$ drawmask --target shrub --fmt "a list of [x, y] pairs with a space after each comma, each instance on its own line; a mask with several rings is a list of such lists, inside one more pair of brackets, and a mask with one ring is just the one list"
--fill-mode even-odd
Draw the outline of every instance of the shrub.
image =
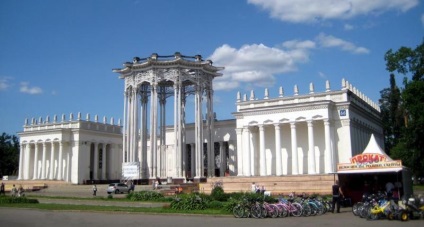
[[265, 196], [261, 194], [254, 193], [248, 192], [241, 192], [237, 193], [232, 193], [228, 195], [229, 197], [228, 202], [227, 202], [223, 205], [223, 209], [227, 211], [231, 212], [236, 205], [238, 204], [247, 202], [248, 203], [253, 203], [257, 201], [260, 202], [267, 201], [265, 202], [272, 203], [277, 202], [277, 199], [274, 198], [270, 196]]
[[36, 199], [29, 199], [26, 197], [17, 197], [5, 196], [1, 196], [0, 199], [0, 204], [20, 203], [38, 203], [40, 202]]
[[225, 195], [223, 188], [221, 186], [217, 186], [213, 188], [211, 192], [211, 195], [210, 195], [213, 200], [222, 201], [227, 201], [229, 197], [226, 193]]
[[214, 200], [212, 201], [211, 201], [206, 204], [207, 206], [207, 208], [214, 209], [220, 209], [224, 208], [224, 204], [226, 203], [219, 201]]
[[210, 201], [209, 197], [207, 195], [201, 194], [181, 194], [183, 195], [176, 196], [172, 202], [171, 201], [170, 207], [171, 209], [180, 210], [203, 210], [207, 208], [207, 203], [211, 202]]
[[133, 201], [165, 201], [163, 200], [164, 196], [161, 193], [153, 191], [141, 191], [137, 192], [131, 193], [127, 195], [127, 199], [129, 199]]

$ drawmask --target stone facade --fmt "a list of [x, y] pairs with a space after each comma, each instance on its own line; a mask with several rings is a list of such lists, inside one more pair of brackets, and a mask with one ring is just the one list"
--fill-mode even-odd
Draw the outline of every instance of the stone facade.
[[[92, 122], [88, 114], [84, 121], [79, 113], [75, 120], [71, 113], [69, 120], [65, 120], [65, 115], [60, 122], [55, 116], [51, 122], [49, 118], [24, 122], [24, 131], [19, 133], [21, 146], [19, 180], [63, 180], [77, 185], [89, 180], [113, 180], [122, 179], [122, 164], [130, 154], [141, 158], [140, 179], [152, 179], [157, 176], [163, 179], [171, 177], [177, 180], [197, 178], [193, 171], [205, 171], [199, 175], [211, 177], [222, 177], [229, 176], [233, 178], [295, 176], [321, 177], [326, 174], [335, 172], [337, 163], [349, 162], [349, 158], [362, 152], [373, 133], [381, 148], [383, 144], [383, 134], [378, 106], [343, 79], [341, 89], [331, 90], [327, 81], [323, 92], [316, 92], [312, 83], [307, 94], [300, 94], [296, 85], [293, 96], [286, 96], [282, 87], [278, 92], [278, 97], [273, 98], [269, 97], [269, 92], [266, 88], [263, 98], [257, 98], [252, 90], [248, 96], [237, 93], [235, 119], [217, 121], [214, 116], [212, 133], [205, 135], [199, 140], [196, 136], [196, 123], [184, 124], [183, 130], [185, 134], [184, 141], [175, 147], [176, 135], [174, 126], [165, 126], [165, 139], [156, 136], [155, 150], [151, 148], [151, 139], [146, 136], [146, 143], [138, 143], [131, 154], [123, 151], [123, 142], [129, 142], [128, 137], [123, 137], [121, 122], [115, 125], [112, 118], [109, 125], [105, 118], [99, 123], [97, 116]], [[201, 142], [203, 147], [195, 146]], [[201, 158], [197, 153], [202, 150]], [[206, 122], [205, 118], [197, 122]]]
[[23, 132], [18, 133], [20, 140], [19, 180], [59, 180], [69, 182], [73, 184], [80, 184], [90, 180], [97, 180], [120, 179], [121, 175], [122, 153], [122, 139], [121, 126], [113, 124], [115, 120], [111, 119], [110, 124], [106, 123], [106, 118], [103, 118], [103, 122], [98, 122], [98, 116], [91, 122], [88, 113], [85, 120], [81, 119], [80, 113], [75, 120], [72, 113], [67, 121], [64, 114], [59, 122], [55, 115], [51, 122], [48, 116], [44, 121], [41, 117], [38, 120], [34, 119], [29, 123], [26, 119]]

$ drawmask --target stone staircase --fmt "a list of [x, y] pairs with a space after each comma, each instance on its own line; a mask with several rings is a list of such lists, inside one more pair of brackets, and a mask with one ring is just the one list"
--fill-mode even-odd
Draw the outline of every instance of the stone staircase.
[[[64, 182], [60, 181], [52, 181], [32, 180], [10, 180], [4, 181], [5, 180], [1, 181], [5, 184], [5, 190], [6, 192], [10, 192], [14, 184], [16, 188], [19, 188], [21, 186], [26, 191], [36, 191], [47, 188], [49, 184], [64, 184]], [[46, 183], [49, 182], [48, 184]]]
[[[277, 196], [281, 194], [286, 195], [293, 192], [297, 194], [301, 193], [327, 195], [331, 194], [331, 187], [338, 177], [330, 174], [323, 174], [321, 175], [303, 175], [289, 176], [243, 177], [218, 177], [206, 178], [207, 182], [201, 183], [164, 184], [157, 191], [169, 196], [175, 194], [175, 187], [182, 187], [182, 192], [185, 193], [199, 192], [207, 194], [210, 194], [214, 185], [220, 183], [226, 193], [237, 192], [251, 192], [252, 182], [261, 187], [264, 186], [265, 190], [269, 192], [272, 196]], [[17, 180], [4, 181], [6, 192], [10, 192], [13, 184], [17, 187], [21, 184], [26, 192], [32, 192], [40, 195], [51, 196], [86, 197], [92, 196], [92, 185], [75, 185], [62, 181], [47, 180], [41, 181], [25, 180], [27, 181]], [[97, 184], [97, 195], [107, 196], [106, 191], [108, 184]], [[153, 190], [152, 185], [135, 185], [135, 191], [148, 191]]]
[[221, 183], [225, 193], [238, 192], [251, 192], [252, 182], [261, 187], [264, 186], [265, 190], [269, 192], [273, 197], [281, 194], [286, 195], [293, 192], [297, 194], [305, 193], [310, 194], [315, 194], [326, 195], [331, 194], [331, 189], [336, 179], [334, 175], [326, 174], [321, 175], [285, 176], [276, 177], [278, 176], [254, 177], [219, 177], [207, 178], [207, 183], [199, 183], [199, 190], [206, 194], [210, 194], [214, 184]]

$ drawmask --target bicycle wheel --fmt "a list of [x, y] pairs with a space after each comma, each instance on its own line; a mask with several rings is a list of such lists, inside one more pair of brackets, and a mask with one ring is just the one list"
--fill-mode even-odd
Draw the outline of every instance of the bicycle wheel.
[[311, 216], [314, 216], [318, 214], [318, 207], [317, 209], [316, 205], [310, 205], [311, 209]]
[[355, 203], [352, 207], [352, 213], [356, 216], [360, 215], [359, 214], [358, 211], [359, 213], [359, 207], [362, 206], [362, 202], [359, 202]]
[[310, 205], [306, 203], [305, 203], [303, 204], [302, 205], [302, 216], [308, 217], [309, 216], [312, 214], [312, 209]]
[[244, 210], [242, 206], [240, 205], [236, 205], [233, 209], [233, 213], [234, 217], [238, 218], [242, 218], [244, 215]]
[[244, 206], [243, 209], [243, 218], [247, 218], [251, 217], [251, 213], [250, 208], [249, 206]]
[[368, 218], [370, 211], [371, 207], [369, 206], [363, 206], [362, 210], [361, 211], [360, 217], [363, 218]]
[[320, 215], [324, 214], [324, 207], [318, 204], [315, 205], [317, 205], [316, 209], [317, 207], [317, 214]]
[[333, 209], [332, 202], [328, 201], [327, 200], [325, 204], [326, 206], [328, 211], [332, 211]]
[[378, 220], [380, 215], [378, 214], [381, 214], [375, 211], [374, 212], [371, 210], [375, 209], [375, 210], [380, 208], [371, 208], [369, 213], [368, 215], [368, 219], [373, 220]]
[[277, 206], [272, 204], [269, 204], [268, 207], [268, 211], [267, 209], [268, 215], [269, 216], [272, 218], [277, 218], [279, 216], [279, 212]]
[[261, 218], [266, 218], [268, 215], [268, 211], [266, 207], [262, 204], [263, 205], [260, 205], [261, 211], [260, 215], [261, 213]]
[[253, 205], [251, 208], [250, 212], [252, 217], [257, 218], [262, 218], [262, 207], [259, 205]]
[[290, 209], [294, 209], [291, 212], [292, 215], [296, 217], [298, 217], [302, 215], [302, 205], [299, 205], [301, 204], [294, 202], [296, 203], [293, 203], [291, 204], [292, 208]]
[[277, 205], [279, 206], [281, 210], [280, 213], [280, 217], [287, 217], [289, 214], [288, 208], [287, 208], [283, 205]]

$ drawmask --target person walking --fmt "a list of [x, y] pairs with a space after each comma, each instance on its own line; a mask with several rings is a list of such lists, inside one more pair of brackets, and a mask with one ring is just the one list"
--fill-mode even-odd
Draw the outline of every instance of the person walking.
[[339, 184], [339, 182], [340, 181], [336, 180], [334, 185], [332, 187], [332, 213], [334, 213], [335, 205], [337, 205], [337, 213], [340, 213], [340, 201], [341, 197], [344, 197], [343, 193]]
[[93, 189], [92, 187], [93, 192], [93, 196], [96, 196], [97, 189], [96, 185], [93, 185]]

